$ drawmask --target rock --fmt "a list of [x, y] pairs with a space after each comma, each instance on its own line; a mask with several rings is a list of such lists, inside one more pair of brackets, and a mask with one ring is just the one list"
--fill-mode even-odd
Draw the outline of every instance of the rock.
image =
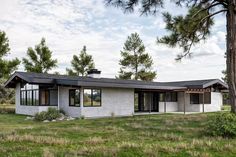
[[33, 120], [34, 118], [35, 117], [30, 117], [28, 116], [24, 119], [27, 120]]
[[54, 120], [53, 118], [52, 122], [56, 122], [55, 118]]
[[42, 121], [46, 123], [51, 121], [47, 120], [44, 120], [45, 121]]
[[76, 118], [70, 117], [69, 118], [68, 116], [67, 121], [74, 120]]
[[65, 117], [63, 116], [56, 119], [60, 121], [61, 121], [65, 119]]

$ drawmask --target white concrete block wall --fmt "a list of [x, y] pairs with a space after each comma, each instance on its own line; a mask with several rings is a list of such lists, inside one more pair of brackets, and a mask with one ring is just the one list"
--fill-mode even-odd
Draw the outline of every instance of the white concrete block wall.
[[[219, 92], [211, 92], [211, 104], [205, 104], [204, 107], [204, 111], [207, 112], [211, 112], [220, 111], [223, 104], [222, 98], [222, 94]], [[203, 104], [190, 104], [190, 94], [185, 94], [186, 95], [185, 99], [186, 107], [186, 112], [203, 112]], [[179, 109], [177, 109], [181, 112], [185, 111], [184, 110], [184, 93], [183, 92], [179, 92], [178, 95], [178, 99]]]
[[[217, 92], [211, 92], [211, 104], [205, 104], [204, 107], [204, 111], [207, 112], [211, 112], [220, 111], [223, 104], [223, 98], [221, 93]], [[201, 111], [202, 113], [202, 109], [201, 107]]]
[[75, 89], [71, 87], [64, 87], [60, 86], [59, 88], [59, 92], [58, 92], [60, 96], [59, 97], [59, 108], [63, 110], [66, 114], [72, 117], [80, 117], [81, 113], [81, 109], [82, 108], [78, 107], [69, 106], [69, 89]]
[[112, 88], [102, 88], [101, 91], [101, 99], [102, 103], [101, 107], [83, 107], [83, 109], [81, 111], [81, 115], [85, 116], [86, 117], [105, 117], [112, 116], [113, 113], [115, 117], [116, 116], [131, 116], [134, 112], [134, 89], [130, 89]]
[[[177, 112], [178, 110], [178, 102], [166, 102], [166, 112]], [[159, 102], [159, 112], [161, 113], [165, 112], [165, 106], [164, 102]]]

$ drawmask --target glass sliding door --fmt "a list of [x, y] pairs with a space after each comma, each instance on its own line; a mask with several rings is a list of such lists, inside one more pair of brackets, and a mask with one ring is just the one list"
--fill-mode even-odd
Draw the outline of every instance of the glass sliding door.
[[158, 112], [159, 106], [159, 97], [158, 93], [154, 92], [136, 92], [135, 94], [135, 98], [134, 102], [135, 102], [134, 106], [135, 108], [135, 112]]

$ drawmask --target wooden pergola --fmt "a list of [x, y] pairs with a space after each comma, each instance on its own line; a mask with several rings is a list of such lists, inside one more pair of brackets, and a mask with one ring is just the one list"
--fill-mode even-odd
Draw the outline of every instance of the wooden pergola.
[[193, 93], [198, 94], [202, 94], [203, 97], [202, 110], [204, 114], [205, 110], [204, 112], [205, 108], [205, 104], [204, 99], [205, 99], [204, 94], [207, 92], [211, 92], [211, 89], [209, 88], [202, 89], [201, 87], [201, 89], [197, 88], [188, 88], [184, 90], [178, 90], [178, 92], [182, 92], [180, 91], [184, 92], [184, 114], [186, 114], [186, 94], [189, 94]]

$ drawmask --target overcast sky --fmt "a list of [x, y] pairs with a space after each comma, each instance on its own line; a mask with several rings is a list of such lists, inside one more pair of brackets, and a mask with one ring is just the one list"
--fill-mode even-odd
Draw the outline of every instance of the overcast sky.
[[[134, 32], [138, 32], [144, 43], [147, 51], [152, 57], [154, 61], [153, 69], [157, 71], [157, 76], [156, 81], [169, 81], [195, 79], [222, 78], [221, 72], [225, 67], [225, 60], [224, 56], [225, 50], [225, 18], [223, 14], [216, 17], [211, 37], [204, 43], [204, 42], [192, 48], [193, 55], [191, 59], [185, 59], [179, 63], [174, 60], [177, 54], [182, 50], [178, 48], [169, 48], [164, 45], [156, 45], [156, 36], [160, 37], [169, 32], [165, 32], [165, 25], [160, 14], [156, 16], [141, 16], [137, 13], [124, 15], [122, 11], [115, 8], [105, 6], [102, 0], [10, 0], [0, 0], [0, 30], [5, 31], [10, 41], [11, 53], [7, 58], [20, 58], [25, 57], [26, 53], [28, 47], [33, 47], [40, 42], [41, 38], [45, 36], [48, 46], [53, 52], [53, 58], [58, 59], [58, 67], [53, 70], [65, 74], [65, 68], [70, 66], [70, 62], [72, 58], [73, 54], [78, 54], [84, 45], [88, 46], [86, 51], [94, 57], [96, 68], [102, 71], [102, 77], [114, 78], [119, 69], [120, 51], [128, 35]], [[185, 13], [185, 10], [168, 3], [164, 6], [172, 13], [177, 14]], [[22, 64], [18, 70], [24, 71]]]

